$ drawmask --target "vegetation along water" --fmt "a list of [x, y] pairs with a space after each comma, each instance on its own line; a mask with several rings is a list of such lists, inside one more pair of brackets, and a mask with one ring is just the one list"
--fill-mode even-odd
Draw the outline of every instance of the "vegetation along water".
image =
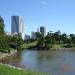
[[[30, 39], [26, 41], [22, 40], [21, 35], [21, 33], [14, 35], [15, 36], [10, 35], [6, 35], [4, 28], [5, 26], [3, 18], [0, 15], [0, 58], [4, 56], [3, 55], [6, 57], [7, 56], [7, 59], [2, 60], [1, 63], [5, 64], [9, 64], [13, 66], [19, 67], [23, 69], [25, 69], [25, 68], [29, 70], [32, 70], [32, 73], [31, 71], [23, 70], [14, 69], [14, 68], [0, 64], [0, 75], [5, 75], [3, 74], [10, 75], [22, 75], [20, 74], [25, 75], [23, 74], [30, 75], [43, 75], [42, 73], [40, 74], [39, 72], [47, 73], [55, 75], [75, 75], [75, 64], [74, 66], [75, 60], [74, 62], [75, 58], [75, 34], [72, 34], [68, 35], [65, 33], [61, 33], [61, 31], [53, 32], [52, 31], [48, 32], [47, 36], [44, 37], [43, 34], [42, 34], [38, 32], [34, 33], [36, 34], [36, 39]], [[11, 55], [12, 51], [14, 54], [16, 50], [16, 53], [14, 57], [12, 56]], [[33, 71], [37, 71], [37, 73], [36, 73]], [[11, 58], [8, 59], [8, 57], [9, 57]]]

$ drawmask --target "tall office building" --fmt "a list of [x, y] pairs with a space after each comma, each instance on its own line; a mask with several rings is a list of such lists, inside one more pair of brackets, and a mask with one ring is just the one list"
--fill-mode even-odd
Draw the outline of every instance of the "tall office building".
[[11, 32], [12, 34], [16, 34], [21, 33], [22, 37], [23, 40], [24, 38], [24, 23], [22, 17], [16, 16], [12, 16], [11, 19]]
[[47, 34], [47, 27], [42, 27], [44, 26], [40, 27], [40, 31], [44, 36], [44, 38]]

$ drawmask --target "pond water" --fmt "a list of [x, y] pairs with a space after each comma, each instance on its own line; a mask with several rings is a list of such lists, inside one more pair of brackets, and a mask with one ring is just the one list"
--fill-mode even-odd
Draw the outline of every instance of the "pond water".
[[21, 52], [18, 53], [9, 59], [7, 59], [4, 61], [3, 62], [3, 63], [10, 64], [14, 66], [15, 66], [28, 69], [31, 70], [44, 72], [54, 75], [75, 75], [75, 50], [69, 50], [71, 49], [67, 50], [69, 49], [64, 50], [61, 49], [57, 50], [49, 50], [51, 51], [43, 50], [25, 50]]

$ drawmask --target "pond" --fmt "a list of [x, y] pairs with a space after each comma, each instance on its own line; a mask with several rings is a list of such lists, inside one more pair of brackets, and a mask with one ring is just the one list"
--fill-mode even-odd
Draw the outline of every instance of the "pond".
[[14, 56], [9, 59], [7, 59], [4, 61], [3, 62], [3, 63], [10, 64], [14, 66], [15, 66], [28, 69], [30, 70], [37, 71], [45, 72], [53, 75], [75, 75], [75, 50], [72, 50], [68, 49], [70, 50], [66, 49], [58, 49], [56, 50], [49, 50], [51, 51], [45, 50], [25, 50], [21, 52], [18, 53]]

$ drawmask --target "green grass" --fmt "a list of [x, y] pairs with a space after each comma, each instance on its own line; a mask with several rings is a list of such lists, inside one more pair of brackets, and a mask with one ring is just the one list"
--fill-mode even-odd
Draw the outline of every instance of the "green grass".
[[[37, 42], [36, 40], [35, 42], [24, 44], [22, 46], [23, 49], [29, 49], [27, 48], [32, 47], [36, 46]], [[53, 49], [64, 48], [65, 48], [64, 45], [66, 44], [53, 44], [52, 47]], [[69, 48], [75, 48], [75, 44], [71, 47]], [[68, 47], [67, 46], [67, 48], [68, 48]]]
[[25, 70], [20, 70], [16, 68], [9, 67], [6, 65], [0, 64], [0, 75], [49, 75], [47, 74], [36, 72]]
[[24, 49], [28, 49], [30, 47], [36, 46], [37, 42], [36, 40], [35, 42], [22, 44], [22, 48]]
[[62, 48], [61, 44], [55, 44], [51, 47], [54, 48]]
[[[64, 48], [75, 48], [75, 44], [72, 45], [72, 47], [63, 47], [68, 44], [53, 44], [52, 47], [53, 49]], [[28, 49], [28, 48], [36, 46], [37, 42], [37, 41], [30, 43], [26, 43], [22, 44], [22, 49]]]
[[75, 44], [53, 44], [52, 48], [56, 49], [61, 48], [75, 48]]

